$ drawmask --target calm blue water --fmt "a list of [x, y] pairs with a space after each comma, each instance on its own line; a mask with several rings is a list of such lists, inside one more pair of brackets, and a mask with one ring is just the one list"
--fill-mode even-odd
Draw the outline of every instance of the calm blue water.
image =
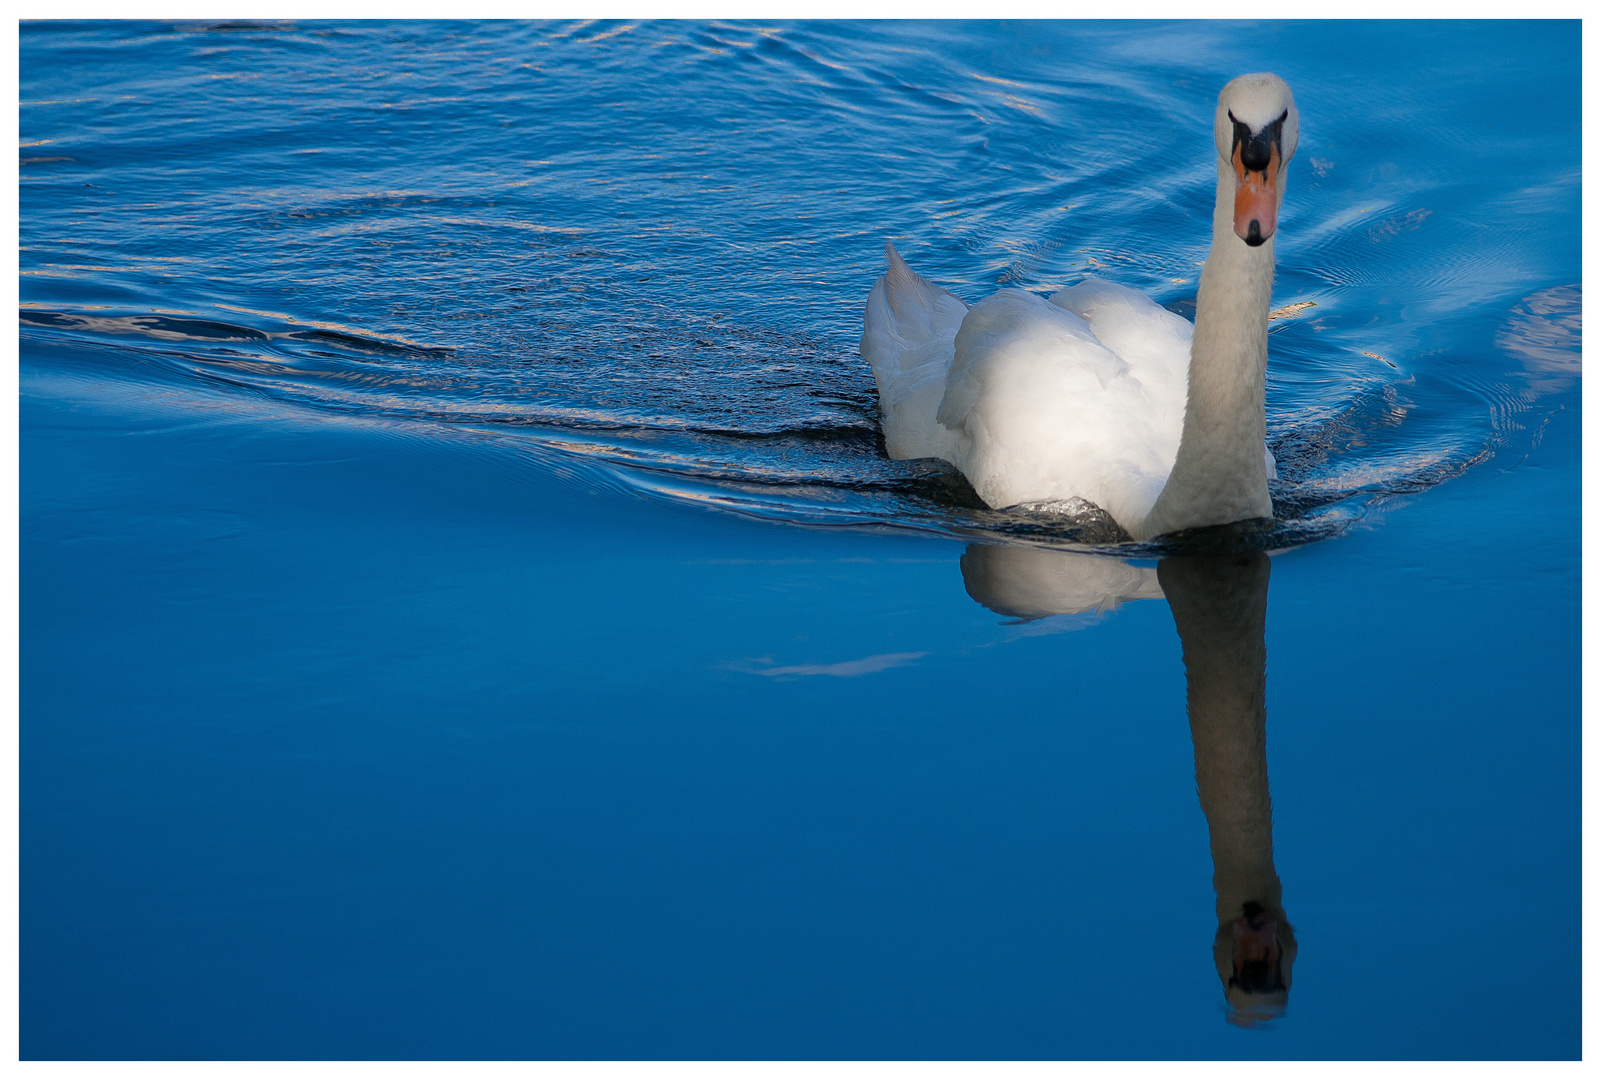
[[[1580, 42], [1578, 24], [24, 24], [21, 35], [22, 721], [22, 1055], [33, 1058], [252, 1057], [1576, 1057], [1580, 1054]], [[1008, 283], [1044, 293], [1095, 272], [1191, 314], [1213, 194], [1209, 117], [1223, 81], [1264, 68], [1289, 80], [1303, 119], [1280, 226], [1267, 408], [1280, 473], [1270, 563], [1104, 544], [1043, 517], [985, 511], [943, 465], [884, 459], [871, 376], [855, 351], [865, 296], [892, 238], [916, 269], [972, 302]], [[1282, 884], [1284, 1015], [1253, 1024], [1225, 1000], [1228, 922], [1250, 875]]]

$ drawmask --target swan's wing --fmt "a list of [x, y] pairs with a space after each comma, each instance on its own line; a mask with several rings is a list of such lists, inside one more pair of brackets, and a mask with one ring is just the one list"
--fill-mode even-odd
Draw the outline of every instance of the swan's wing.
[[1085, 318], [1022, 290], [1004, 290], [970, 309], [956, 337], [953, 360], [936, 420], [957, 435], [954, 460], [989, 506], [1002, 507], [1028, 502], [1081, 498], [1094, 502], [1126, 528], [1147, 514], [1172, 466], [1183, 411], [1174, 425], [1126, 362], [1100, 341]]
[[943, 394], [954, 351], [954, 338], [969, 308], [960, 299], [912, 272], [891, 244], [885, 244], [890, 269], [875, 282], [868, 300], [860, 352], [869, 364], [877, 381], [887, 451], [891, 458], [949, 457], [951, 435], [933, 419]]

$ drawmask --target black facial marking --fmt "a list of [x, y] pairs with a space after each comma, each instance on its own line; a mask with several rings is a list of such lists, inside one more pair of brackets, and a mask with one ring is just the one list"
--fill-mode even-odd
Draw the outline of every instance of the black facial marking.
[[1283, 160], [1282, 142], [1282, 126], [1288, 114], [1286, 109], [1277, 119], [1264, 126], [1261, 132], [1253, 134], [1248, 125], [1235, 119], [1231, 111], [1227, 114], [1233, 125], [1233, 144], [1231, 158], [1236, 147], [1240, 152], [1241, 163], [1248, 172], [1265, 172], [1270, 162], [1272, 149], [1277, 146]]
[[1249, 246], [1256, 247], [1266, 242], [1261, 233], [1260, 223], [1257, 219], [1253, 218], [1249, 224], [1247, 235], [1244, 240]]

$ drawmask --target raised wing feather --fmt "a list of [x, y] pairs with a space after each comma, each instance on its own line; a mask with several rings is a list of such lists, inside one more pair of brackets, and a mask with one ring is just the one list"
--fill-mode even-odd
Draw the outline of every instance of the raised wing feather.
[[954, 353], [954, 338], [969, 308], [960, 299], [912, 272], [892, 245], [885, 244], [890, 270], [878, 279], [869, 296], [860, 348], [877, 381], [886, 448], [891, 458], [943, 457], [949, 459], [952, 435], [935, 421]]

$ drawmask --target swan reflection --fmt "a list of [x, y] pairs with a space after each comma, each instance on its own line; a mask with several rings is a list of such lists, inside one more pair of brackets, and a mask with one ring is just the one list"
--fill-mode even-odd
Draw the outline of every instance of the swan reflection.
[[971, 597], [998, 613], [1025, 619], [1108, 610], [1127, 600], [1166, 597], [1181, 640], [1198, 792], [1209, 829], [1218, 925], [1212, 949], [1232, 1023], [1249, 1026], [1279, 1017], [1286, 1009], [1296, 948], [1294, 933], [1281, 905], [1282, 888], [1273, 863], [1271, 804], [1267, 776], [1265, 691], [1266, 671], [1265, 622], [1271, 560], [1263, 553], [1163, 557], [1154, 571], [1105, 556], [1017, 546], [972, 545], [961, 560], [964, 582]]
[[1140, 599], [1160, 599], [1163, 595], [1155, 567], [1136, 566], [1115, 558], [1029, 547], [974, 544], [967, 549], [960, 563], [969, 596], [995, 612], [1024, 620], [1114, 610], [1124, 602]]

